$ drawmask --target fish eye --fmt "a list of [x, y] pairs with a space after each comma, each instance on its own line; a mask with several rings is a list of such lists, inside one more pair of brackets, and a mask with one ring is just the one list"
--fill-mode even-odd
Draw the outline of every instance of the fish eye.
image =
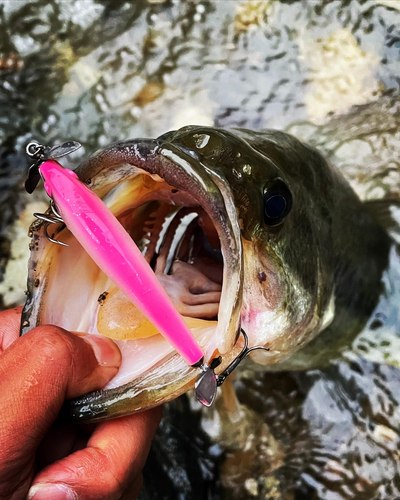
[[277, 179], [265, 187], [264, 192], [264, 221], [267, 226], [276, 226], [280, 224], [290, 211], [292, 206], [292, 196], [286, 184], [281, 179]]

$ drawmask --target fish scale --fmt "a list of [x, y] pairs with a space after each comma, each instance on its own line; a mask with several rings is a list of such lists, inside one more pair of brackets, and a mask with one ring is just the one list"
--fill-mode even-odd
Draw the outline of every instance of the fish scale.
[[[289, 135], [278, 131], [224, 130], [211, 127], [191, 126], [162, 135], [161, 139], [139, 139], [111, 144], [86, 161], [78, 169], [81, 180], [92, 179], [93, 185], [105, 197], [115, 185], [108, 182], [107, 173], [121, 180], [121, 207], [128, 217], [122, 223], [134, 223], [138, 239], [144, 223], [137, 218], [156, 202], [168, 207], [176, 206], [180, 214], [172, 214], [170, 232], [164, 236], [165, 251], [175, 234], [174, 222], [178, 222], [185, 213], [201, 212], [218, 255], [208, 252], [204, 241], [198, 238], [199, 252], [192, 264], [185, 262], [176, 273], [166, 276], [171, 296], [184, 290], [188, 316], [195, 321], [198, 308], [214, 307], [213, 303], [201, 303], [204, 292], [196, 286], [189, 290], [193, 274], [206, 283], [211, 266], [222, 275], [222, 289], [218, 301], [218, 322], [204, 321], [191, 326], [210, 363], [210, 370], [203, 376], [204, 387], [221, 383], [239, 364], [248, 352], [252, 352], [252, 359], [267, 369], [279, 370], [317, 366], [329, 359], [334, 348], [340, 353], [341, 346], [356, 332], [360, 323], [373, 309], [382, 286], [382, 271], [386, 268], [390, 241], [386, 233], [356, 196], [347, 182], [318, 152]], [[198, 372], [189, 368], [159, 335], [126, 341], [121, 345], [123, 363], [115, 379], [103, 390], [75, 400], [67, 408], [71, 419], [92, 421], [138, 411], [174, 398], [195, 386]], [[73, 259], [63, 260], [64, 250], [52, 260], [52, 268], [48, 273], [48, 249], [43, 243], [31, 257], [36, 266], [31, 268], [28, 282], [29, 294], [23, 319], [35, 325], [46, 321], [50, 307], [61, 327], [66, 323], [73, 330], [75, 314], [79, 318], [81, 305], [66, 293], [64, 303], [72, 303], [75, 311], [66, 317], [57, 313], [59, 287], [52, 277], [66, 271], [64, 291], [77, 286], [85, 290], [93, 278], [82, 273], [75, 275]], [[133, 200], [138, 172], [148, 176], [149, 191], [141, 204]], [[85, 326], [90, 335], [98, 310], [97, 294], [94, 301], [89, 300], [84, 304], [92, 321]], [[81, 269], [91, 273], [90, 262]], [[39, 227], [38, 241], [45, 236]], [[176, 197], [171, 195], [171, 189], [180, 191]], [[37, 289], [35, 285], [37, 278], [43, 285]], [[239, 179], [233, 172], [244, 172]], [[118, 327], [118, 314], [113, 315]], [[146, 230], [153, 225], [146, 221]], [[37, 303], [45, 306], [32, 308]]]

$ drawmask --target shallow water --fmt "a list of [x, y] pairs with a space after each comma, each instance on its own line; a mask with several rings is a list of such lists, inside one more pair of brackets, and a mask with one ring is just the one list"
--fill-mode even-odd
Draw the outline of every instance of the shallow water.
[[[25, 234], [31, 213], [44, 204], [40, 193], [29, 199], [21, 190], [27, 166], [23, 147], [33, 138], [51, 145], [69, 139], [79, 139], [84, 148], [70, 157], [74, 166], [86, 155], [111, 141], [143, 136], [153, 136], [187, 124], [286, 129], [318, 146], [342, 170], [362, 199], [397, 198], [400, 187], [399, 149], [400, 0], [346, 1], [143, 1], [104, 0], [33, 2], [4, 0], [0, 2], [0, 266], [1, 275], [0, 290], [4, 308], [24, 301], [28, 239]], [[231, 398], [220, 399], [217, 411], [206, 414], [185, 397], [168, 407], [145, 473], [160, 478], [156, 491], [150, 480], [142, 498], [194, 498], [371, 499], [400, 497], [399, 459], [400, 343], [399, 317], [400, 269], [398, 251], [393, 247], [389, 269], [384, 276], [385, 290], [370, 322], [338, 360], [332, 360], [326, 370], [302, 373], [266, 374], [243, 370], [234, 382], [243, 408], [231, 408]], [[393, 224], [392, 234], [399, 242], [399, 232]]]

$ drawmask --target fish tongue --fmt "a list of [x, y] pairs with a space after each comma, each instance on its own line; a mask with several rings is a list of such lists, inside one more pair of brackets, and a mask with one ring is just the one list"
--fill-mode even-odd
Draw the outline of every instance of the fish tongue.
[[[157, 329], [114, 284], [102, 296], [97, 321], [97, 328], [98, 332], [107, 337], [117, 340], [127, 340], [142, 339], [154, 336], [159, 334]], [[212, 326], [216, 326], [216, 322], [205, 321], [200, 319], [188, 317], [184, 317], [185, 322], [189, 328], [203, 328]]]
[[107, 291], [102, 294], [97, 320], [97, 330], [103, 335], [118, 340], [124, 340], [150, 337], [159, 333], [155, 327], [136, 307], [114, 283]]
[[[218, 313], [221, 285], [215, 283], [193, 265], [176, 259], [177, 255], [183, 259], [188, 260], [193, 256], [195, 232], [201, 230], [198, 225], [199, 219], [198, 213], [191, 208], [181, 208], [169, 222], [167, 229], [159, 238], [160, 242], [159, 253], [153, 256], [152, 262], [156, 275], [180, 314], [189, 318], [208, 319], [216, 318]], [[97, 327], [99, 332], [108, 337], [119, 340], [138, 339], [150, 337], [159, 333], [155, 327], [146, 318], [114, 284], [102, 294], [97, 321]]]

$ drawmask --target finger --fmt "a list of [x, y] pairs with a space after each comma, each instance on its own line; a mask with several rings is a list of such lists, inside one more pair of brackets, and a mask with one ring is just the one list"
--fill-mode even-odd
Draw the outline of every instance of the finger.
[[217, 303], [219, 304], [221, 296], [221, 292], [206, 292], [208, 293], [194, 294], [189, 294], [182, 297], [182, 301], [189, 305], [195, 305]]
[[18, 307], [16, 308], [0, 312], [0, 354], [13, 342], [19, 337], [22, 307]]
[[19, 477], [13, 477], [18, 471], [29, 468], [37, 447], [55, 419], [65, 399], [74, 397], [102, 387], [117, 373], [121, 358], [119, 350], [111, 340], [90, 335], [79, 337], [54, 326], [41, 326], [24, 335], [7, 348], [0, 357], [0, 406], [1, 410], [0, 429], [0, 491], [4, 482], [9, 486]]
[[142, 473], [137, 477], [136, 477], [131, 485], [127, 487], [127, 488], [122, 496], [120, 500], [135, 500], [138, 498], [143, 486], [143, 477]]
[[65, 457], [78, 450], [86, 447], [89, 437], [79, 426], [73, 425], [66, 425], [62, 426], [52, 426], [51, 428], [42, 441], [36, 455], [36, 471], [39, 471], [50, 464]]
[[141, 472], [148, 454], [151, 442], [161, 417], [161, 408], [156, 408], [149, 411], [105, 422], [100, 424], [88, 442], [88, 446], [83, 450], [78, 451], [41, 471], [35, 478], [27, 499], [39, 500], [52, 498], [52, 491], [59, 491], [60, 485], [69, 491], [70, 497], [64, 498], [81, 498], [87, 500], [102, 499], [113, 500], [119, 499], [128, 488], [140, 479]]

